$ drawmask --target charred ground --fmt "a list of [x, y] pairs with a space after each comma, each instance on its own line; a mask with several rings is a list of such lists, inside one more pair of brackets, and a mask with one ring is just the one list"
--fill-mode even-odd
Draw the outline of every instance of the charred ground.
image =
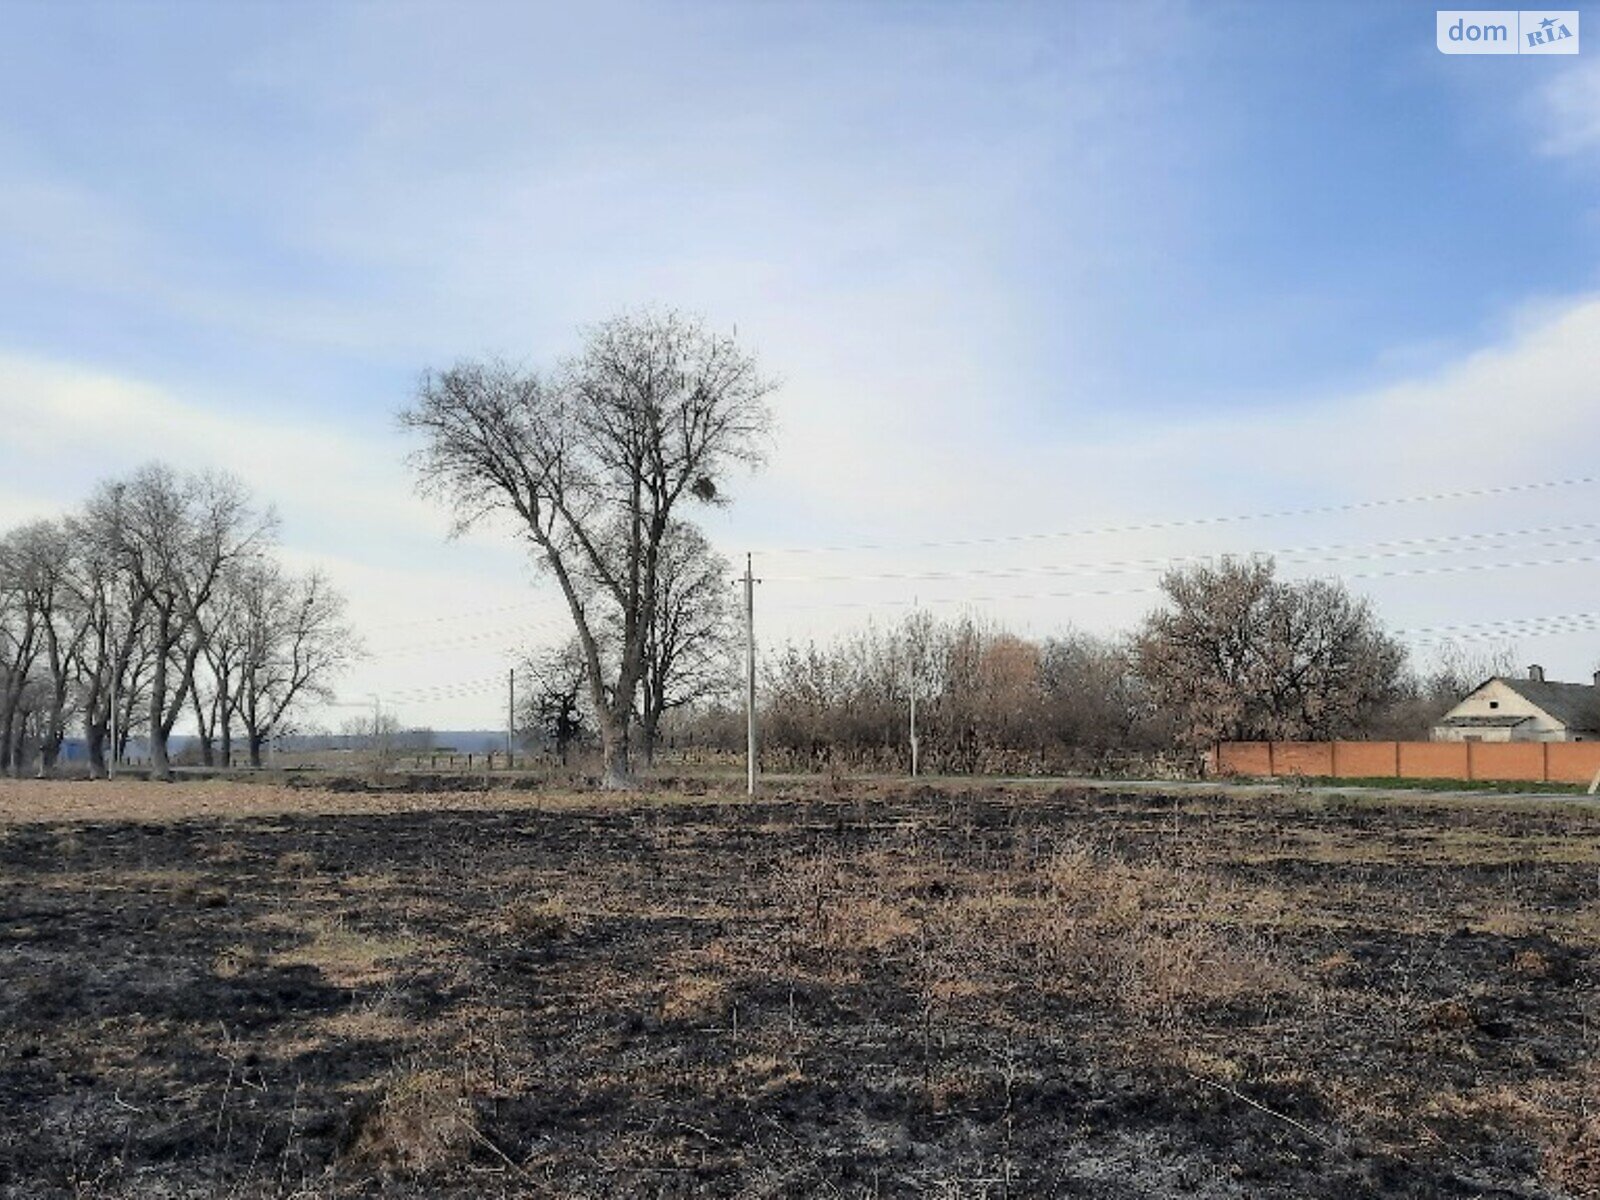
[[[265, 815], [182, 817], [184, 784], [128, 820], [16, 821], [0, 829], [0, 1194], [8, 1196], [680, 1195], [1529, 1196], [1600, 1195], [1600, 1078], [1592, 1064], [1600, 909], [1600, 812], [1567, 804], [1135, 796], [1085, 790], [804, 788], [759, 803], [658, 794], [625, 804], [564, 798], [421, 795], [388, 811], [321, 812], [314, 796]], [[6, 802], [26, 816], [26, 785]]]

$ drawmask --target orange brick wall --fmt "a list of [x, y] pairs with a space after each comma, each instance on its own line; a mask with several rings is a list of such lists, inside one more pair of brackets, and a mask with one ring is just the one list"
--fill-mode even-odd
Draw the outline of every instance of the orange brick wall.
[[1590, 784], [1600, 770], [1600, 742], [1584, 742], [1580, 743], [1553, 743], [1548, 745], [1549, 755], [1549, 779], [1554, 782]]
[[1332, 743], [1304, 742], [1280, 742], [1272, 744], [1275, 773], [1280, 776], [1298, 775], [1321, 777], [1332, 776], [1334, 766]]
[[1396, 742], [1359, 742], [1341, 741], [1334, 744], [1335, 769], [1332, 774], [1346, 778], [1391, 778], [1396, 776], [1398, 759]]
[[1400, 771], [1401, 778], [1424, 778], [1467, 779], [1467, 743], [1402, 742], [1399, 747]]
[[1217, 773], [1223, 775], [1267, 776], [1272, 773], [1269, 749], [1267, 743], [1251, 742], [1221, 743], [1217, 748], [1216, 757]]
[[1211, 760], [1218, 775], [1267, 776], [1329, 776], [1343, 778], [1382, 778], [1397, 777], [1524, 782], [1590, 783], [1600, 771], [1600, 742], [1570, 743], [1387, 742], [1342, 742], [1330, 743], [1292, 742], [1243, 742], [1218, 744]]
[[1468, 778], [1475, 779], [1521, 781], [1544, 781], [1546, 744], [1533, 742], [1515, 743], [1478, 743], [1464, 742], [1468, 755]]

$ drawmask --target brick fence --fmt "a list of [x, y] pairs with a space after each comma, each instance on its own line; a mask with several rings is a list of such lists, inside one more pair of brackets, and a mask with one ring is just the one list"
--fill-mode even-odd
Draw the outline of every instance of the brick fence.
[[1240, 742], [1218, 744], [1209, 765], [1216, 774], [1242, 776], [1303, 776], [1333, 778], [1389, 778], [1589, 784], [1600, 771], [1600, 742], [1553, 743], [1545, 742], [1488, 743], [1482, 742], [1334, 742]]

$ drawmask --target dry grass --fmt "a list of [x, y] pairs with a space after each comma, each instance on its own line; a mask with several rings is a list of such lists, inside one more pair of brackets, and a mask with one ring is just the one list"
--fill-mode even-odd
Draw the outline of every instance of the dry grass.
[[473, 1109], [462, 1079], [456, 1073], [429, 1069], [395, 1071], [382, 1085], [375, 1103], [359, 1123], [347, 1156], [352, 1160], [385, 1173], [413, 1175], [429, 1172], [467, 1157], [477, 1134]]
[[[867, 1176], [834, 1169], [866, 1160], [905, 1194], [1052, 1194], [1058, 1157], [1104, 1168], [1107, 1139], [1150, 1128], [1184, 1145], [1213, 1135], [1229, 1144], [1194, 1159], [1195, 1179], [1223, 1161], [1250, 1172], [1275, 1154], [1274, 1194], [1340, 1194], [1303, 1185], [1330, 1160], [1301, 1162], [1295, 1127], [1250, 1105], [1256, 1099], [1372, 1162], [1500, 1170], [1574, 1196], [1600, 1196], [1600, 1094], [1571, 1058], [1590, 1028], [1570, 999], [1587, 985], [1600, 916], [1590, 890], [1600, 824], [1575, 819], [1565, 849], [1539, 860], [1563, 827], [1540, 813], [1460, 829], [1378, 813], [1347, 824], [1315, 805], [1188, 800], [1163, 806], [1114, 797], [903, 797], [887, 805], [806, 803], [659, 812], [667, 795], [628, 805], [588, 796], [578, 818], [506, 815], [577, 800], [505, 793], [467, 800], [499, 812], [385, 822], [243, 822], [190, 839], [121, 832], [115, 868], [42, 856], [28, 883], [59, 905], [62, 892], [120, 890], [140, 925], [185, 931], [202, 967], [229, 981], [313, 968], [269, 983], [296, 1000], [253, 1047], [268, 1065], [248, 1078], [252, 1089], [322, 1073], [320, 1112], [339, 1114], [319, 1164], [342, 1159], [357, 1187], [394, 1189], [360, 1174], [432, 1175], [426, 1187], [501, 1189], [523, 1170], [557, 1182], [557, 1194], [653, 1194], [666, 1170], [730, 1194], [868, 1194]], [[111, 1093], [152, 1109], [181, 1089]], [[235, 887], [222, 913], [201, 910], [202, 889]], [[453, 799], [427, 794], [395, 803], [445, 809]], [[13, 838], [48, 843], [56, 831], [15, 827]], [[10, 932], [25, 935], [42, 921], [36, 904]], [[1014, 1166], [1037, 1174], [983, 1191]], [[1164, 1196], [1159, 1163], [1139, 1183]], [[132, 1047], [112, 1067], [133, 1076]], [[217, 1074], [208, 1058], [190, 1088]], [[216, 987], [226, 1005], [247, 989]], [[109, 836], [84, 826], [83, 846]]]
[[524, 895], [507, 902], [499, 912], [498, 923], [501, 931], [526, 944], [535, 944], [559, 938], [572, 927], [573, 915], [564, 897], [559, 894], [545, 897]]
[[398, 936], [378, 937], [352, 929], [338, 921], [322, 921], [313, 923], [311, 938], [296, 946], [272, 956], [271, 963], [277, 966], [308, 966], [316, 968], [330, 983], [345, 987], [365, 986], [383, 982], [390, 977], [396, 964], [419, 955], [430, 948], [427, 943], [415, 937]]

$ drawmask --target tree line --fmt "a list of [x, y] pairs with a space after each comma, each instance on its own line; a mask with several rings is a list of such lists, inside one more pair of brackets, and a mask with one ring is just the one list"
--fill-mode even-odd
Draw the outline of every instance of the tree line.
[[[498, 514], [560, 589], [573, 622], [571, 636], [528, 655], [519, 723], [530, 738], [566, 756], [575, 746], [598, 745], [607, 786], [627, 786], [635, 755], [648, 761], [663, 738], [736, 748], [743, 744], [730, 570], [686, 515], [694, 504], [721, 504], [730, 468], [762, 461], [773, 384], [734, 339], [670, 309], [623, 313], [586, 331], [577, 353], [540, 371], [499, 361], [464, 361], [424, 376], [399, 421], [419, 441], [411, 460], [420, 489], [448, 505], [460, 531]], [[1506, 667], [1455, 653], [1421, 672], [1362, 600], [1333, 580], [1279, 580], [1270, 558], [1235, 558], [1173, 570], [1162, 579], [1165, 602], [1126, 638], [1103, 639], [1075, 633], [1033, 641], [970, 619], [942, 623], [918, 614], [894, 629], [864, 631], [827, 646], [789, 646], [763, 659], [762, 723], [766, 748], [808, 763], [903, 758], [908, 748], [910, 703], [916, 696], [931, 767], [964, 771], [1066, 748], [1194, 751], [1221, 740], [1418, 736], [1473, 683]]]
[[233, 763], [237, 736], [251, 765], [260, 766], [264, 747], [308, 700], [327, 697], [331, 680], [356, 652], [342, 597], [319, 572], [293, 573], [276, 558], [276, 516], [253, 499], [238, 479], [217, 472], [185, 472], [154, 462], [126, 476], [101, 482], [79, 508], [60, 517], [34, 521], [0, 534], [0, 769], [12, 774], [54, 768], [69, 735], [82, 733], [90, 775], [103, 778], [137, 735], [145, 741], [153, 777], [170, 778], [172, 730], [187, 716], [195, 727], [201, 760], [208, 765]]
[[[1334, 580], [1280, 580], [1270, 558], [1249, 556], [1172, 570], [1162, 578], [1163, 602], [1126, 636], [1108, 638], [1077, 631], [1032, 640], [970, 616], [941, 621], [921, 611], [888, 628], [869, 627], [825, 644], [789, 644], [763, 657], [760, 714], [763, 751], [774, 762], [804, 769], [849, 768], [903, 769], [908, 766], [912, 693], [915, 697], [923, 769], [959, 773], [1088, 767], [1119, 755], [1198, 754], [1221, 740], [1426, 738], [1433, 724], [1474, 685], [1512, 668], [1505, 650], [1479, 655], [1446, 645], [1423, 667], [1383, 628], [1371, 606]], [[672, 725], [674, 744], [742, 750], [745, 718], [732, 690], [706, 700]]]

